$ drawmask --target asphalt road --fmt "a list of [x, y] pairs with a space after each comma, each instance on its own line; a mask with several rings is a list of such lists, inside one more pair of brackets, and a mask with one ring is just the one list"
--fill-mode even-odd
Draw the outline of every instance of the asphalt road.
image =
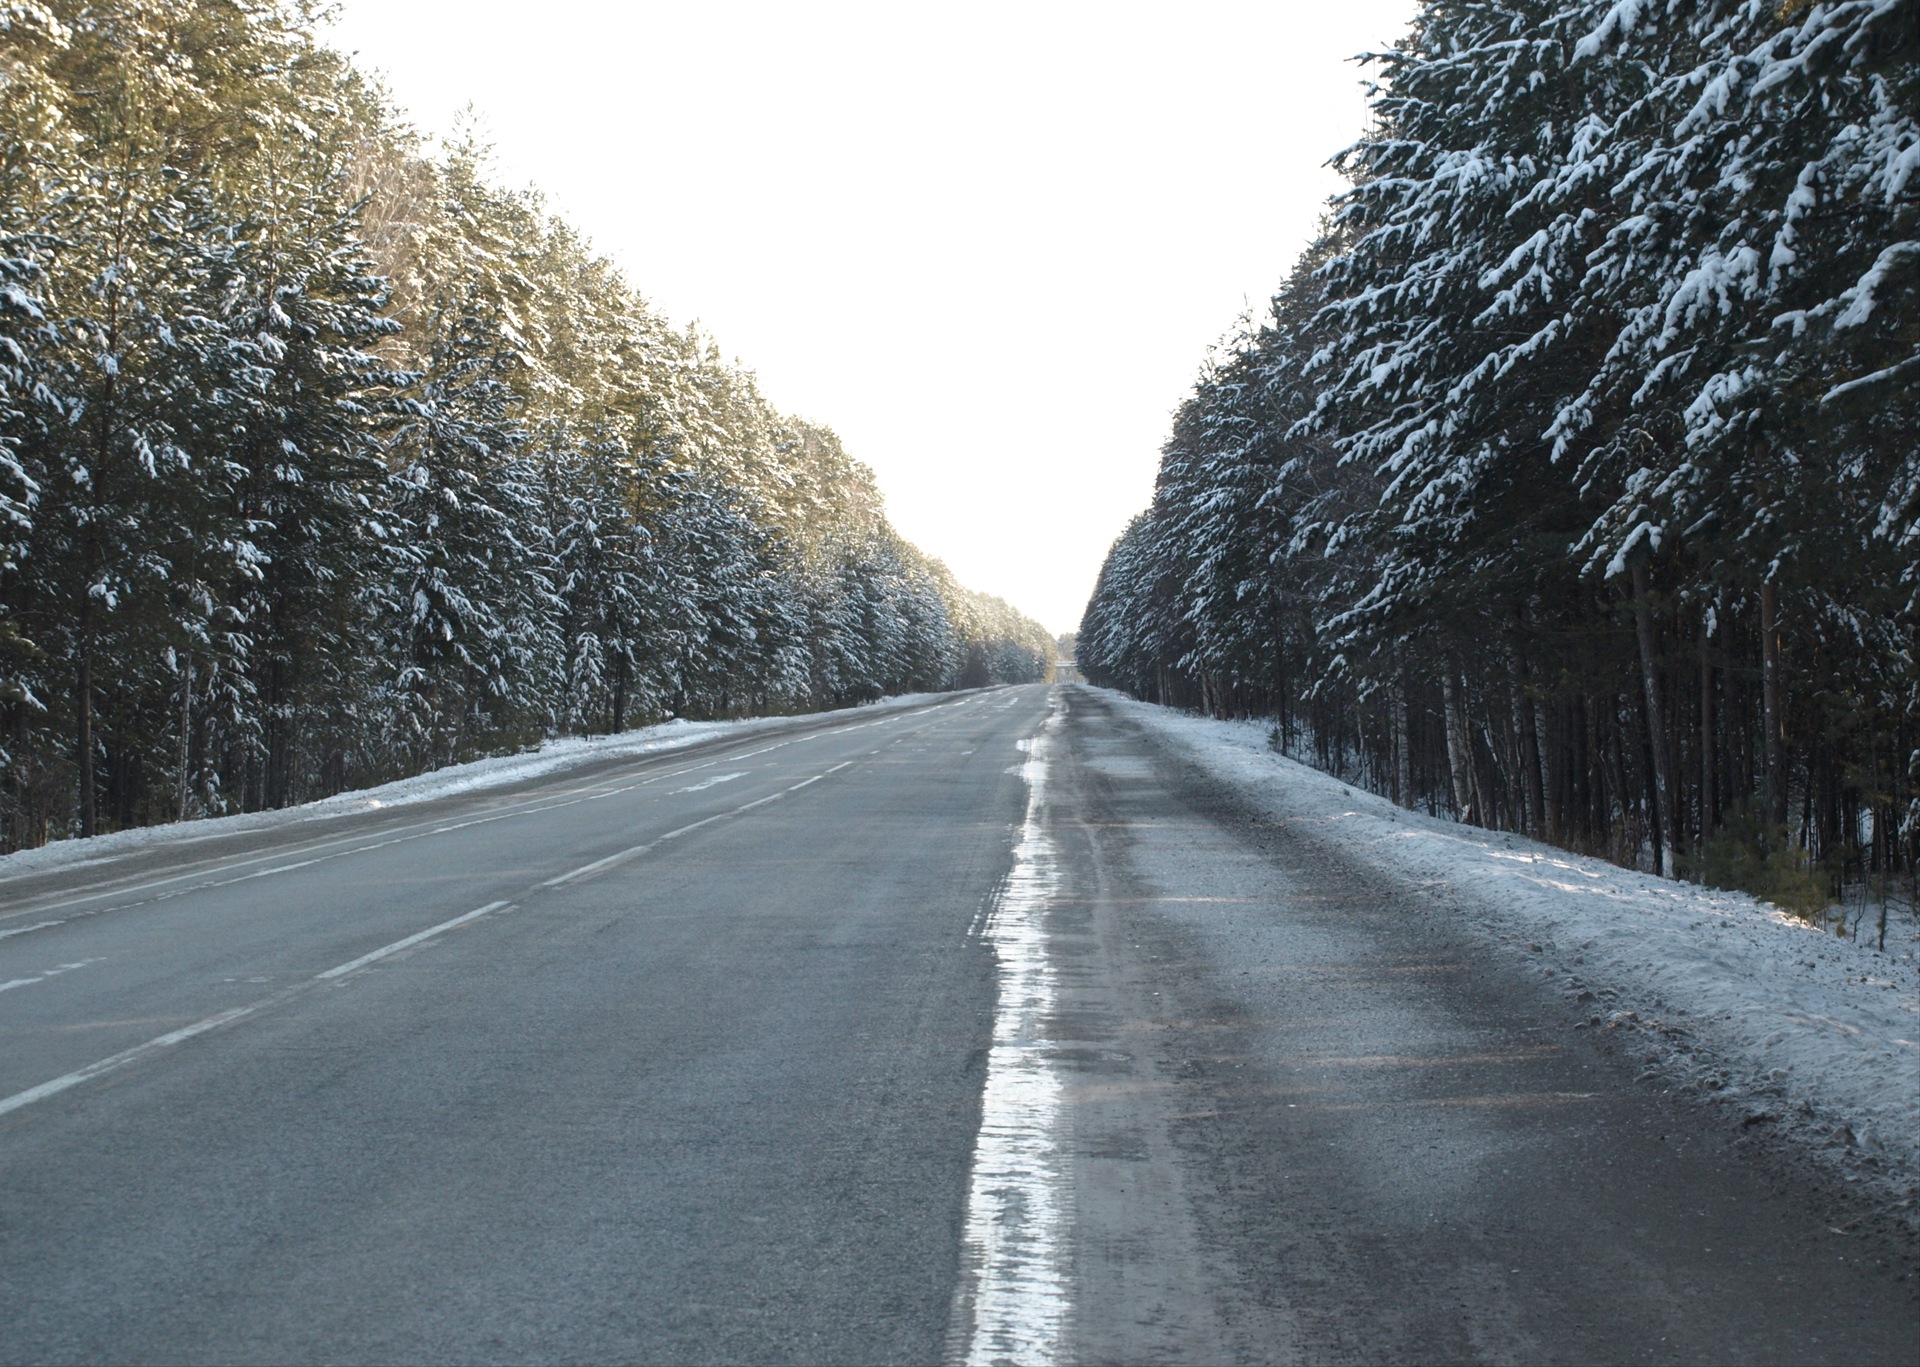
[[633, 1361], [1916, 1361], [1920, 1318], [1901, 1248], [1832, 1232], [1834, 1195], [1633, 1078], [1631, 1066], [1566, 1028], [1565, 1005], [1475, 951], [1364, 868], [1256, 822], [1079, 688], [962, 694], [926, 706], [766, 734], [367, 817], [173, 846], [58, 874], [0, 879], [0, 1359], [8, 1362]]

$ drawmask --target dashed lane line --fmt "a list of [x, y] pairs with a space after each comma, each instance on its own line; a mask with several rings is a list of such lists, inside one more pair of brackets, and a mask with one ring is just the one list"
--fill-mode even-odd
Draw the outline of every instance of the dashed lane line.
[[[486, 917], [514, 908], [517, 902], [500, 899], [351, 959], [251, 1004], [228, 1009], [12, 1095], [0, 1099], [0, 1117], [163, 1052], [190, 1039], [284, 1005], [325, 984], [338, 981], [388, 957]], [[854, 761], [843, 762], [792, 787], [676, 829], [647, 842], [616, 853], [537, 884], [535, 890], [560, 887], [607, 870], [698, 829], [778, 800], [790, 792], [850, 767]]]
[[[38, 903], [15, 914], [26, 915], [63, 910], [109, 899], [112, 905], [0, 932], [0, 938], [65, 924], [70, 920], [117, 910], [126, 910], [183, 895], [310, 867], [316, 864], [489, 823], [528, 816], [617, 795], [731, 761], [768, 753], [798, 743], [910, 719], [973, 702], [974, 698], [894, 714], [872, 721], [825, 729], [675, 769], [646, 779], [569, 797], [557, 802], [538, 799], [506, 810], [455, 822], [429, 821], [369, 843], [356, 843], [306, 859], [225, 878], [205, 878], [208, 873], [228, 872], [286, 857], [290, 851], [284, 849], [229, 862], [217, 869], [176, 874], [120, 888], [80, 894], [62, 900]], [[323, 851], [340, 841], [323, 839], [306, 848]], [[153, 892], [190, 879], [203, 879], [170, 891]]]
[[14, 979], [0, 983], [0, 993], [35, 985], [102, 961], [98, 956], [91, 958], [57, 965], [31, 977]]
[[512, 906], [510, 901], [496, 901], [377, 949], [253, 1003], [229, 1009], [154, 1038], [113, 1055], [0, 1100], [0, 1115], [5, 1115], [162, 1052], [189, 1039], [287, 1003], [329, 981], [338, 980], [385, 957]]

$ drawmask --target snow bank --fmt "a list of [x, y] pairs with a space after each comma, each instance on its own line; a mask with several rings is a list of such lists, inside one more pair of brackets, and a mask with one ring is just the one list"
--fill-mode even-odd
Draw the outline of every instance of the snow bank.
[[1336, 842], [1367, 864], [1399, 875], [1460, 924], [1520, 952], [1587, 1014], [1578, 1027], [1611, 1031], [1659, 1077], [1734, 1107], [1747, 1125], [1792, 1135], [1896, 1202], [1911, 1202], [1920, 1183], [1920, 971], [1912, 908], [1891, 913], [1887, 953], [1815, 929], [1753, 897], [1660, 879], [1519, 837], [1419, 815], [1271, 751], [1265, 723], [1217, 721], [1181, 714], [1101, 689], [1111, 704], [1220, 778], [1243, 789], [1279, 820], [1307, 836]]
[[182, 846], [227, 836], [409, 805], [519, 782], [610, 759], [634, 758], [681, 749], [710, 738], [785, 729], [826, 718], [871, 715], [927, 704], [951, 696], [943, 694], [909, 694], [839, 711], [719, 722], [675, 721], [609, 736], [553, 739], [535, 750], [469, 762], [286, 809], [139, 828], [85, 839], [58, 840], [42, 847], [0, 856], [0, 881], [23, 875], [101, 863], [161, 844]]

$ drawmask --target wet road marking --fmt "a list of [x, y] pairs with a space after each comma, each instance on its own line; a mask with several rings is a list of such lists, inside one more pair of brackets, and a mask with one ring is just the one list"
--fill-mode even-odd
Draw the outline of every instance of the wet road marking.
[[1001, 1363], [1048, 1364], [1063, 1356], [1069, 1304], [1064, 1239], [1068, 1170], [1060, 1134], [1064, 1110], [1064, 1080], [1056, 1065], [1046, 1027], [1059, 993], [1042, 921], [1060, 881], [1056, 851], [1044, 821], [1048, 734], [1059, 718], [1057, 702], [1038, 737], [1024, 746], [1029, 799], [1012, 869], [985, 921], [983, 933], [998, 961], [999, 989], [979, 1129], [971, 1168], [963, 1238], [965, 1269], [954, 1300], [948, 1356], [972, 1367]]

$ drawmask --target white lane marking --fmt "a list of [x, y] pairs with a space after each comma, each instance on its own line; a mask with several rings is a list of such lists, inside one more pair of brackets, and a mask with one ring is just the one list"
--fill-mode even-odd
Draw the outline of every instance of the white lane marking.
[[[620, 794], [732, 760], [767, 753], [790, 745], [922, 716], [956, 704], [939, 704], [847, 726], [831, 727], [753, 749], [679, 767], [653, 777], [552, 802], [546, 797], [535, 797], [504, 810], [452, 823], [436, 819], [390, 832], [386, 838], [366, 844], [353, 843], [360, 837], [324, 837], [303, 847], [308, 851], [330, 851], [309, 859], [230, 878], [216, 876], [282, 858], [293, 851], [282, 849], [231, 861], [215, 861], [214, 866], [40, 904], [21, 914], [62, 910], [111, 898], [113, 905], [95, 911], [121, 910], [155, 901], [309, 867], [314, 864], [386, 848], [393, 845], [475, 826], [544, 812]], [[195, 879], [209, 879], [151, 897], [141, 895]], [[639, 756], [635, 760], [642, 764], [658, 756]], [[58, 922], [43, 922], [26, 930], [39, 929]], [[346, 848], [329, 850], [344, 843]]]
[[[529, 815], [536, 815], [616, 795], [716, 764], [718, 760], [687, 767], [643, 781], [593, 792], [542, 805], [525, 805], [456, 822], [439, 822], [405, 828], [387, 838], [331, 851], [311, 858], [225, 878], [213, 878], [134, 901], [113, 900], [109, 906], [75, 914], [80, 917], [97, 915], [107, 911], [126, 909], [289, 872], [430, 837]], [[82, 896], [41, 906], [38, 910], [62, 909], [93, 901], [122, 898], [210, 872], [177, 875], [130, 888]], [[227, 871], [285, 856], [286, 850], [228, 864]], [[308, 848], [326, 849], [328, 841]], [[65, 923], [57, 920], [41, 926]]]
[[[742, 752], [726, 757], [734, 759], [750, 757], [771, 752], [795, 743], [800, 740], [812, 739], [812, 736], [804, 736], [787, 741], [783, 741], [756, 749]], [[823, 735], [834, 734], [830, 731], [825, 731], [816, 734]]]
[[[402, 829], [384, 839], [337, 849], [303, 860], [225, 878], [207, 876], [285, 857], [288, 851], [283, 850], [225, 864], [219, 868], [175, 875], [124, 888], [82, 895], [36, 907], [36, 911], [61, 910], [96, 901], [111, 900], [112, 905], [78, 915], [89, 916], [175, 898], [208, 889], [226, 887], [404, 843], [519, 816], [538, 814], [628, 791], [636, 785], [537, 806], [522, 807], [452, 823], [442, 821]], [[138, 895], [194, 878], [205, 880], [140, 899]], [[337, 842], [321, 842], [307, 848], [323, 850]]]
[[1051, 712], [1023, 767], [1030, 795], [1012, 870], [987, 919], [983, 933], [998, 959], [999, 993], [963, 1230], [964, 1273], [955, 1294], [949, 1356], [973, 1367], [1004, 1363], [1049, 1364], [1064, 1356], [1068, 1290], [1064, 1235], [1069, 1170], [1061, 1139], [1065, 1083], [1056, 1066], [1047, 1022], [1055, 1007], [1058, 980], [1048, 950], [1044, 918], [1060, 880], [1056, 850], [1045, 824], [1046, 738], [1058, 721], [1057, 709]]
[[692, 785], [672, 791], [675, 795], [683, 793], [699, 792], [746, 776], [748, 771], [735, 771], [709, 777]]
[[844, 761], [828, 768], [820, 773], [791, 786], [786, 791], [790, 792], [798, 790], [848, 768], [852, 766], [855, 761]]
[[784, 794], [777, 793], [669, 831], [646, 842], [633, 846], [543, 881], [536, 886], [543, 888], [560, 887], [589, 876], [605, 871], [645, 853], [664, 843], [701, 828], [736, 815], [774, 800]]
[[733, 817], [780, 799], [787, 793], [804, 788], [826, 776], [849, 767], [853, 761], [843, 762], [780, 791], [665, 833], [650, 840], [622, 850], [542, 881], [537, 886], [541, 888], [558, 888], [603, 872], [644, 854], [661, 844], [718, 821]]
[[633, 846], [543, 881], [538, 886], [542, 888], [559, 887], [607, 870], [647, 852], [663, 843], [734, 814], [730, 811], [712, 816], [665, 833], [649, 841]]
[[33, 977], [16, 979], [0, 983], [0, 993], [23, 987], [34, 985], [101, 961], [98, 957], [62, 964], [44, 971]]
[[448, 931], [510, 906], [507, 901], [496, 901], [422, 931], [406, 937], [316, 975], [315, 982], [340, 978], [360, 968]]
[[58, 919], [39, 922], [33, 925], [21, 927], [0, 931], [0, 939], [28, 933], [37, 930], [65, 924], [65, 919]]
[[389, 955], [418, 944], [451, 929], [514, 905], [508, 901], [494, 902], [366, 954], [253, 1003], [236, 1007], [154, 1038], [116, 1054], [0, 1100], [0, 1116], [65, 1091], [209, 1031], [288, 1002], [326, 981], [337, 979]]
[[[196, 1036], [286, 1003], [324, 982], [337, 980], [390, 955], [423, 942], [454, 928], [516, 905], [510, 901], [497, 901], [377, 949], [251, 1004], [233, 1008], [154, 1038], [113, 1055], [0, 1100], [0, 1115], [4, 1115], [136, 1062]], [[649, 842], [620, 852], [544, 882], [541, 887], [559, 886], [622, 862], [668, 841], [715, 822], [776, 800], [784, 793], [775, 794], [670, 831]], [[524, 813], [511, 812], [459, 824], [465, 827]], [[61, 921], [49, 921], [8, 933], [19, 933], [65, 923]], [[826, 775], [848, 767], [854, 762], [848, 761], [829, 768]], [[419, 834], [432, 834], [458, 827], [439, 827]], [[539, 810], [548, 810], [586, 799], [575, 799]], [[401, 839], [379, 842], [383, 845], [402, 843]], [[627, 791], [639, 784], [614, 791]], [[357, 851], [347, 850], [339, 853], [348, 854]], [[419, 838], [416, 834], [402, 839]], [[258, 858], [244, 862], [260, 862]]]

